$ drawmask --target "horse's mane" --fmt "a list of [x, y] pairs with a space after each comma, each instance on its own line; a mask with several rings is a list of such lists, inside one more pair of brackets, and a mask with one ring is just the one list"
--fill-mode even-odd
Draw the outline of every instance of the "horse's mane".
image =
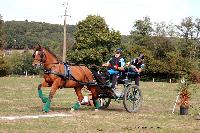
[[42, 47], [49, 52], [51, 54], [59, 61], [59, 60], [55, 54], [48, 48], [46, 47]]

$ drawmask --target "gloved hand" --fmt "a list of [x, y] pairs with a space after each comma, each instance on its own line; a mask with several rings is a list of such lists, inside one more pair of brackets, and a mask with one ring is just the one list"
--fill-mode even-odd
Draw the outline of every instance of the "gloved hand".
[[118, 67], [116, 64], [114, 67], [117, 71]]

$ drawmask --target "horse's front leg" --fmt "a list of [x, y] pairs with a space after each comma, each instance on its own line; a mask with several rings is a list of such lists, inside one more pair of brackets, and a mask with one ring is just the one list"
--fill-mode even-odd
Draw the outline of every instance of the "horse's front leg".
[[54, 94], [55, 94], [57, 89], [59, 89], [60, 83], [60, 79], [58, 79], [53, 82], [51, 90], [49, 94], [49, 97], [48, 97], [46, 102], [43, 108], [43, 111], [47, 112], [45, 113], [49, 112], [52, 99], [53, 99]]
[[38, 86], [38, 95], [40, 99], [41, 97], [42, 102], [45, 103], [46, 103], [48, 99], [49, 98], [44, 96], [41, 88], [44, 87], [49, 87], [50, 85], [44, 80], [41, 85], [40, 83]]

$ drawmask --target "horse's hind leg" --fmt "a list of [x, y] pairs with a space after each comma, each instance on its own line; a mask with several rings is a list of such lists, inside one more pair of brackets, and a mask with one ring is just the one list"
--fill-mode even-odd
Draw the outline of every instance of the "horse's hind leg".
[[97, 112], [100, 106], [100, 103], [98, 99], [98, 95], [96, 89], [96, 87], [94, 86], [88, 86], [88, 88], [91, 92], [92, 93], [92, 97], [95, 108], [95, 109]]
[[77, 96], [78, 98], [78, 102], [74, 103], [74, 104], [71, 110], [73, 111], [74, 110], [78, 110], [80, 108], [82, 100], [84, 99], [82, 92], [81, 93], [82, 86], [74, 88]]

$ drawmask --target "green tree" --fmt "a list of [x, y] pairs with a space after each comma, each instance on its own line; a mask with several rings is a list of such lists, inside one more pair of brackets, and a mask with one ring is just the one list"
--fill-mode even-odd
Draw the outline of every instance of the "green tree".
[[187, 43], [188, 39], [193, 39], [194, 35], [194, 23], [192, 17], [187, 17], [183, 19], [180, 25], [177, 25], [178, 30], [181, 32], [181, 37], [184, 37]]
[[194, 22], [192, 17], [187, 17], [183, 19], [180, 25], [177, 26], [178, 30], [180, 31], [180, 35], [182, 36], [179, 36], [184, 38], [184, 40], [182, 40], [184, 46], [182, 46], [182, 48], [184, 51], [183, 55], [185, 55], [185, 57], [189, 57], [190, 60], [197, 59], [199, 51], [199, 40], [200, 24], [200, 20], [197, 18]]
[[7, 59], [8, 64], [9, 68], [9, 74], [19, 75], [23, 75], [27, 72], [30, 75], [39, 73], [38, 72], [32, 65], [33, 57], [32, 59], [32, 54], [30, 52], [26, 51], [22, 52], [24, 53], [15, 52], [10, 55], [8, 55], [6, 59]]
[[195, 21], [194, 27], [195, 25], [195, 29], [196, 33], [195, 31], [196, 34], [195, 39], [199, 40], [197, 39], [199, 39], [200, 29], [200, 19], [198, 17]]
[[4, 29], [4, 23], [3, 18], [0, 13], [0, 50], [2, 48], [5, 42], [5, 38]]
[[16, 52], [14, 53], [10, 54], [12, 55], [7, 56], [7, 59], [9, 67], [9, 74], [20, 75], [22, 75], [24, 73], [22, 69], [23, 63], [22, 58], [20, 53]]
[[115, 48], [120, 45], [121, 40], [121, 36], [119, 32], [120, 31], [114, 31], [113, 29], [109, 30], [108, 26], [103, 18], [99, 16], [93, 15], [89, 15], [84, 20], [79, 22], [76, 27], [75, 34], [74, 32], [75, 41], [76, 41], [75, 45], [71, 51], [68, 51], [68, 60], [72, 61], [72, 62], [88, 64], [100, 64], [107, 59]]
[[162, 23], [155, 23], [154, 36], [166, 36], [167, 33], [166, 30], [167, 27], [165, 22], [160, 22]]
[[20, 66], [22, 66], [22, 72], [26, 72], [30, 75], [39, 73], [38, 72], [38, 70], [36, 70], [32, 65], [33, 60], [32, 55], [33, 54], [27, 51], [24, 51], [23, 55], [22, 53], [21, 55], [22, 63], [24, 63]]
[[149, 17], [144, 17], [144, 19], [142, 20], [137, 20], [134, 22], [133, 29], [130, 33], [131, 34], [130, 38], [131, 36], [131, 43], [133, 43], [143, 46], [148, 46], [149, 44], [150, 35], [151, 35], [153, 30], [151, 21]]
[[8, 74], [8, 64], [2, 51], [0, 51], [0, 76], [4, 76]]

